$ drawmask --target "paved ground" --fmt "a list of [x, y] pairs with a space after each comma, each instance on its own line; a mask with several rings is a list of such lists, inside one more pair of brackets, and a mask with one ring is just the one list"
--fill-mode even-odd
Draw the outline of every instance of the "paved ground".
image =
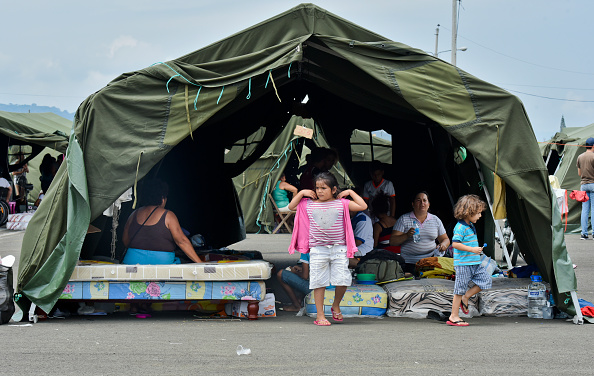
[[[594, 325], [577, 326], [561, 320], [536, 320], [525, 317], [509, 318], [477, 317], [470, 320], [472, 326], [464, 328], [449, 327], [441, 322], [425, 319], [381, 318], [346, 319], [344, 324], [324, 328], [313, 326], [311, 318], [280, 312], [278, 317], [253, 321], [197, 321], [190, 312], [154, 314], [150, 319], [138, 319], [121, 313], [103, 317], [71, 317], [65, 320], [53, 319], [28, 326], [0, 325], [2, 363], [0, 374], [15, 375], [161, 375], [165, 374], [188, 375], [204, 374], [221, 375], [264, 374], [300, 375], [369, 374], [452, 375], [535, 374], [539, 372], [551, 374], [592, 374], [592, 356], [587, 347], [593, 335]], [[594, 241], [579, 241], [579, 235], [568, 235], [566, 239], [572, 260], [576, 263], [580, 298], [594, 302]], [[282, 235], [249, 235], [248, 239], [229, 247], [236, 249], [259, 249], [280, 268], [289, 264], [297, 257], [286, 254], [290, 236]], [[11, 254], [18, 256], [23, 233], [0, 230], [0, 256]], [[239, 357], [235, 351], [238, 345], [250, 348], [253, 355]], [[285, 300], [284, 294], [277, 294], [277, 299]]]

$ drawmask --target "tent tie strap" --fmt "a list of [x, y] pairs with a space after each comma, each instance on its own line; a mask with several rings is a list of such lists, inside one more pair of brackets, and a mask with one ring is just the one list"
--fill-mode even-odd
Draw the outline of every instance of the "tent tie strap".
[[186, 116], [187, 122], [189, 129], [189, 134], [193, 142], [193, 134], [192, 130], [190, 114], [189, 109], [189, 90], [188, 85], [185, 85], [185, 102]]
[[250, 76], [248, 83], [248, 96], [247, 94], [246, 98], [248, 101], [251, 97], [251, 78]]
[[224, 90], [224, 87], [226, 86], [223, 86], [220, 94], [217, 100], [217, 105], [218, 105], [221, 98], [223, 94]]
[[265, 86], [265, 88], [267, 88], [268, 82], [271, 81], [272, 81], [273, 86], [277, 97], [279, 101], [279, 102], [283, 103], [282, 102], [280, 98], [274, 81], [273, 77], [271, 73], [272, 70], [269, 70], [269, 72]]
[[167, 81], [166, 86], [167, 92], [170, 93], [169, 87], [168, 86], [171, 80], [172, 80], [176, 77], [181, 76], [179, 73], [173, 76]]
[[197, 92], [197, 94], [194, 101], [194, 109], [197, 110], [197, 102], [200, 92], [202, 88], [202, 86], [200, 86]]
[[135, 180], [134, 185], [134, 200], [133, 204], [132, 209], [136, 209], [137, 199], [138, 195], [137, 194], [137, 190], [138, 176], [141, 157], [143, 155], [144, 151], [141, 151], [139, 155], [138, 161], [137, 164]]

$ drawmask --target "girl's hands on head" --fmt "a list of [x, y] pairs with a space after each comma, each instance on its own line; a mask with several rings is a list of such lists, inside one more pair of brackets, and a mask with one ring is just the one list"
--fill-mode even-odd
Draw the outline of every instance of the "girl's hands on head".
[[317, 196], [315, 192], [316, 191], [310, 190], [303, 190], [299, 192], [302, 192], [303, 197], [308, 197], [315, 200], [316, 198], [317, 200]]
[[348, 189], [347, 190], [341, 191], [337, 196], [339, 199], [347, 197], [351, 195], [352, 190]]

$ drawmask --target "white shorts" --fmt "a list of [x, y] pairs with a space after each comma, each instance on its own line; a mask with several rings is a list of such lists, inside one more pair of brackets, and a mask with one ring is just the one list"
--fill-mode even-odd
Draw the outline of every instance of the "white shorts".
[[352, 277], [348, 267], [349, 260], [346, 255], [346, 245], [336, 245], [332, 246], [319, 246], [310, 248], [310, 274], [309, 285], [310, 289], [314, 289], [324, 287], [328, 287], [330, 284], [334, 286], [350, 286], [352, 281]]

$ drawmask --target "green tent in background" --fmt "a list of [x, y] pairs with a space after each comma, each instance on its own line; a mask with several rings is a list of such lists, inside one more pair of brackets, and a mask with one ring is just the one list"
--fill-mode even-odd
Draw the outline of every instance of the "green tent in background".
[[[567, 190], [568, 194], [574, 190], [580, 190], [580, 178], [577, 172], [577, 159], [579, 155], [586, 151], [585, 147], [585, 143], [587, 139], [594, 136], [594, 124], [583, 127], [576, 127], [566, 128], [561, 132], [556, 133], [541, 149], [542, 154], [549, 169], [549, 173], [554, 174], [558, 178], [561, 188]], [[581, 231], [581, 203], [568, 198], [568, 204], [569, 212], [567, 218], [567, 232]]]
[[[298, 116], [293, 116], [280, 134], [262, 155], [254, 163], [233, 179], [241, 205], [247, 233], [254, 233], [271, 232], [275, 226], [273, 210], [267, 196], [273, 189], [291, 158], [296, 160], [298, 166], [304, 166], [306, 162], [306, 156], [310, 153], [310, 149], [304, 144], [304, 138], [293, 134], [297, 126], [305, 127], [313, 131], [311, 142], [317, 147], [330, 148], [319, 126], [311, 119], [304, 119]], [[264, 134], [264, 129], [249, 138], [238, 142], [225, 155], [225, 163], [230, 164], [242, 159], [245, 154], [250, 154], [253, 147], [260, 142]], [[331, 170], [337, 178], [342, 188], [353, 187], [353, 183], [339, 162]]]
[[[10, 180], [7, 166], [16, 162], [13, 154], [22, 151], [26, 158], [29, 158], [28, 163], [29, 172], [27, 176], [28, 182], [35, 187], [29, 194], [29, 202], [34, 202], [40, 192], [39, 167], [44, 155], [48, 153], [55, 157], [66, 152], [68, 144], [68, 139], [72, 125], [71, 121], [53, 113], [16, 113], [0, 111], [0, 150], [4, 151], [0, 158], [4, 177]], [[16, 165], [9, 170], [17, 169]]]
[[[294, 134], [295, 128], [301, 126], [313, 130], [312, 144], [318, 147], [331, 148], [318, 125], [311, 119], [304, 119], [298, 116], [293, 116], [282, 132], [268, 148], [260, 158], [239, 175], [233, 179], [241, 205], [247, 233], [271, 232], [275, 226], [273, 210], [267, 196], [273, 189], [291, 158], [296, 158], [298, 166], [303, 167], [306, 163], [306, 157], [311, 151], [304, 143], [305, 139]], [[350, 139], [352, 163], [351, 170], [363, 176], [368, 175], [368, 163], [375, 159], [387, 164], [392, 164], [392, 149], [390, 141], [374, 135], [370, 132], [354, 129]], [[248, 139], [238, 141], [225, 156], [225, 163], [233, 163], [241, 159], [243, 155], [251, 153], [253, 148], [262, 141], [265, 132], [263, 130], [254, 134]], [[341, 188], [351, 188], [355, 185], [339, 161], [330, 171], [337, 177]]]
[[[393, 165], [385, 175], [396, 184], [398, 211], [410, 210], [410, 195], [419, 188], [431, 191], [432, 210], [446, 222], [451, 220], [451, 198], [468, 193], [483, 194], [473, 156], [484, 171], [494, 171], [506, 184], [508, 220], [522, 252], [537, 265], [545, 280], [552, 285], [561, 309], [575, 312], [571, 302], [566, 303], [565, 294], [576, 289], [577, 281], [566, 249], [558, 212], [554, 211], [548, 175], [531, 126], [521, 102], [507, 91], [481, 80], [429, 54], [378, 35], [311, 4], [304, 4], [182, 57], [122, 75], [86, 99], [78, 108], [66, 158], [48, 194], [51, 205], [43, 203], [27, 228], [22, 247], [17, 289], [21, 308], [31, 301], [47, 312], [53, 307], [76, 265], [89, 225], [128, 188], [142, 183], [144, 177], [159, 176], [171, 186], [168, 206], [191, 233], [202, 233], [213, 246], [231, 245], [245, 237], [242, 215], [232, 180], [260, 157], [281, 132], [293, 115], [310, 118], [320, 125], [329, 144], [336, 148], [346, 172], [352, 163], [350, 140], [353, 129], [372, 130], [383, 129], [392, 135]], [[261, 144], [234, 163], [224, 164], [225, 149], [265, 129]], [[469, 155], [461, 164], [454, 163], [454, 151], [463, 144]], [[301, 103], [307, 94], [309, 103]]]

